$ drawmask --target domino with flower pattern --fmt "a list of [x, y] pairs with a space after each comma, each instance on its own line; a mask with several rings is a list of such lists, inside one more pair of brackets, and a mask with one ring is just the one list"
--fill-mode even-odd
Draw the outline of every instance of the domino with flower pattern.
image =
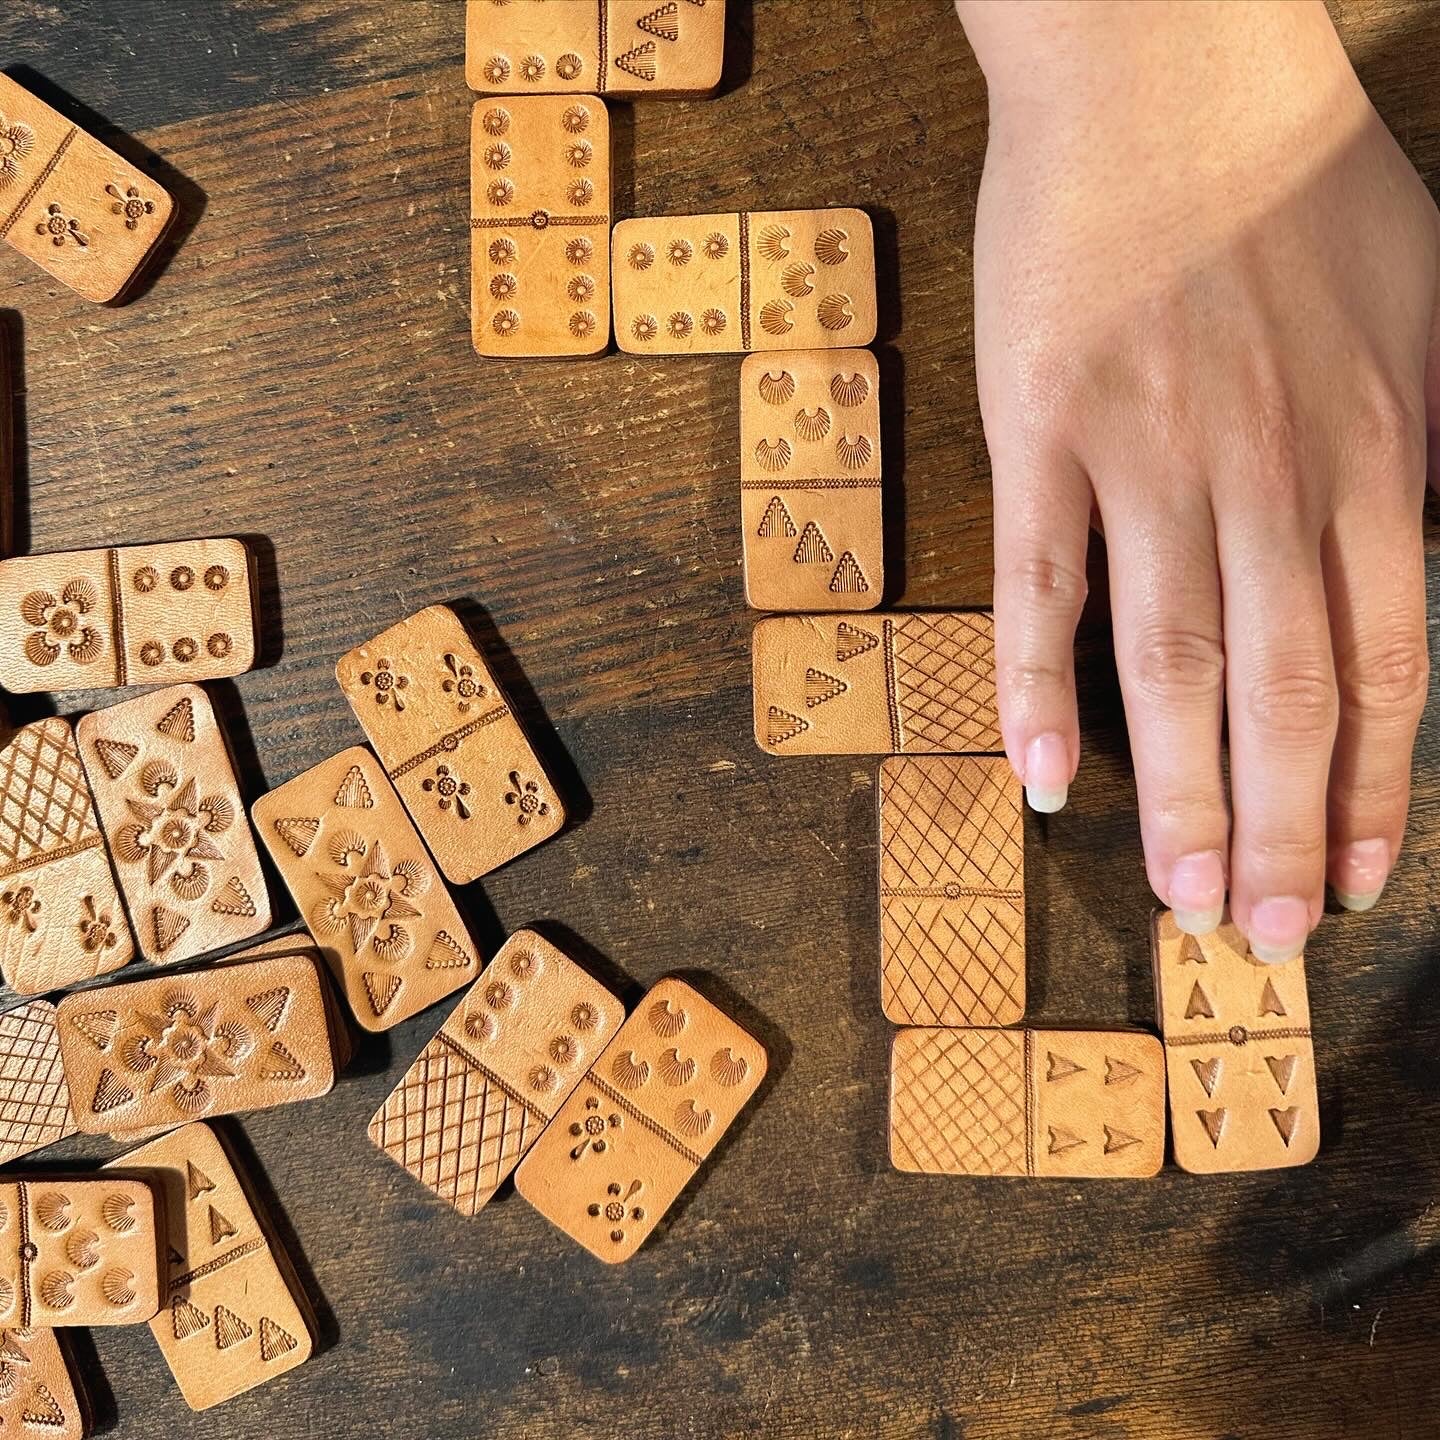
[[104, 303], [119, 298], [163, 236], [174, 215], [174, 201], [161, 186], [5, 74], [0, 74], [0, 238], [84, 298]]
[[758, 1089], [767, 1071], [767, 1054], [758, 1040], [686, 983], [670, 976], [653, 986], [555, 1115], [516, 1174], [517, 1189], [542, 1214], [601, 1260], [615, 1264], [631, 1258], [657, 1226]]
[[343, 656], [336, 666], [337, 681], [443, 874], [458, 885], [477, 879], [558, 833], [566, 814], [503, 691], [456, 613], [438, 604], [416, 613]]
[[353, 746], [265, 794], [251, 807], [255, 825], [358, 1021], [367, 1031], [385, 1030], [452, 993], [478, 973], [476, 951], [451, 898], [390, 780], [370, 750]]
[[592, 95], [526, 96], [477, 102], [472, 113], [472, 323], [475, 349], [486, 357], [587, 356], [605, 351], [610, 336], [610, 249], [611, 163], [609, 115], [603, 102]]
[[150, 960], [171, 965], [253, 936], [269, 927], [271, 910], [254, 840], [248, 825], [226, 739], [206, 691], [195, 685], [182, 685], [151, 692], [82, 717], [76, 727], [79, 748], [142, 953]]
[[229, 537], [116, 548], [53, 553], [0, 560], [0, 685], [14, 693], [168, 684], [233, 676], [251, 668], [255, 658], [255, 622], [251, 562], [244, 542]]
[[164, 973], [114, 986], [71, 993], [57, 1007], [56, 1025], [76, 1126], [84, 1133], [126, 1136], [199, 1118], [259, 1109], [317, 1097], [331, 1090], [336, 1072], [336, 1036], [315, 950], [303, 941], [270, 941], [227, 963], [174, 975]]

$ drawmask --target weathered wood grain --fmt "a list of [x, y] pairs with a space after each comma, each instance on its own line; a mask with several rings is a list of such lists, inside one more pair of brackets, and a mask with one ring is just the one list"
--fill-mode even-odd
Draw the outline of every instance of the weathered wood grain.
[[[1308, 952], [1325, 1144], [1316, 1163], [1295, 1172], [1096, 1186], [898, 1176], [886, 1161], [887, 1024], [880, 1013], [873, 760], [764, 757], [750, 739], [750, 664], [735, 480], [738, 360], [689, 358], [481, 364], [468, 343], [467, 93], [459, 0], [251, 0], [179, 6], [164, 0], [13, 0], [0, 15], [0, 52], [100, 112], [92, 127], [180, 198], [179, 249], [137, 299], [119, 311], [88, 307], [18, 257], [0, 257], [0, 303], [23, 312], [20, 532], [37, 551], [221, 533], [261, 536], [263, 668], [215, 688], [247, 799], [361, 738], [331, 672], [343, 651], [427, 603], [460, 600], [503, 642], [498, 672], [573, 814], [568, 831], [461, 896], [487, 954], [503, 932], [539, 917], [584, 937], [600, 976], [633, 1000], [663, 972], [684, 969], [769, 1050], [771, 1077], [657, 1236], [622, 1270], [600, 1266], [506, 1190], [474, 1222], [447, 1214], [369, 1144], [365, 1124], [444, 1015], [432, 1009], [366, 1045], [328, 1097], [227, 1124], [322, 1312], [320, 1353], [297, 1374], [194, 1418], [143, 1330], [96, 1334], [102, 1422], [205, 1440], [372, 1432], [379, 1414], [393, 1440], [571, 1440], [577, 1435], [745, 1440], [1254, 1437], [1293, 1440], [1424, 1435], [1436, 1402], [1439, 1047], [1440, 730], [1426, 717], [1407, 860], [1373, 916], [1328, 920]], [[882, 282], [882, 387], [891, 530], [887, 602], [942, 608], [990, 602], [988, 468], [973, 385], [969, 235], [985, 137], [984, 87], [946, 2], [733, 0], [727, 80], [717, 100], [616, 108], [617, 215], [863, 203], [875, 218]], [[1148, 909], [1118, 691], [1105, 642], [1102, 565], [1082, 640], [1085, 765], [1059, 818], [1026, 817], [1030, 1022], [1150, 1022]], [[1418, 0], [1353, 1], [1336, 10], [1378, 106], [1432, 185], [1440, 185], [1440, 12]], [[70, 1141], [32, 1159], [46, 1165], [114, 1153], [101, 1142]], [[1440, 556], [1431, 554], [1432, 615], [1440, 614]]]

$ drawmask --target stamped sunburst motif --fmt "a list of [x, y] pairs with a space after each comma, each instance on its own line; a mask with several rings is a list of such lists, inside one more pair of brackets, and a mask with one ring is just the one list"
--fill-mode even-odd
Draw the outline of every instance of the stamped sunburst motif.
[[7, 187], [20, 177], [22, 170], [22, 162], [34, 151], [34, 133], [30, 126], [22, 122], [10, 122], [0, 113], [0, 189]]
[[773, 263], [779, 263], [789, 257], [791, 232], [784, 225], [774, 224], [765, 227], [760, 233], [757, 243], [758, 252], [765, 259]]
[[414, 948], [414, 935], [404, 921], [421, 918], [421, 912], [411, 902], [427, 893], [432, 877], [421, 862], [407, 858], [391, 863], [381, 841], [357, 837], [344, 853], [338, 872], [321, 872], [316, 876], [328, 893], [311, 912], [310, 920], [318, 935], [348, 935], [351, 948], [357, 958], [369, 950], [383, 961], [402, 961]]

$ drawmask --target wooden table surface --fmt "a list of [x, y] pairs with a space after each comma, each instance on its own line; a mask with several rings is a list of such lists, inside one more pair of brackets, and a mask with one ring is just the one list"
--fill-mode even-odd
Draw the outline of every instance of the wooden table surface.
[[[1414, 1437], [1438, 1435], [1440, 999], [1431, 880], [1440, 869], [1440, 731], [1426, 717], [1408, 854], [1377, 913], [1323, 925], [1310, 964], [1326, 1140], [1318, 1163], [1297, 1172], [1110, 1185], [911, 1178], [890, 1170], [885, 1147], [888, 1027], [878, 1005], [874, 761], [765, 758], [751, 740], [748, 634], [739, 567], [736, 358], [481, 363], [469, 348], [468, 119], [460, 0], [9, 0], [0, 13], [0, 62], [95, 124], [177, 192], [184, 218], [174, 253], [144, 293], [120, 310], [87, 306], [13, 253], [0, 253], [0, 304], [21, 314], [20, 539], [36, 551], [236, 532], [255, 537], [265, 562], [263, 667], [217, 689], [236, 734], [249, 797], [361, 738], [331, 674], [340, 652], [424, 604], [459, 600], [493, 645], [576, 817], [568, 832], [462, 895], [487, 952], [507, 929], [539, 917], [572, 934], [629, 1001], [666, 970], [690, 971], [767, 1042], [773, 1074], [753, 1107], [655, 1238], [623, 1269], [600, 1266], [508, 1191], [474, 1222], [457, 1218], [369, 1145], [367, 1120], [446, 1012], [442, 1006], [366, 1043], [331, 1097], [225, 1124], [253, 1157], [323, 1317], [324, 1352], [298, 1373], [198, 1418], [188, 1412], [147, 1332], [108, 1330], [82, 1346], [104, 1429], [121, 1436], [550, 1440], [590, 1437]], [[893, 601], [916, 607], [989, 601], [989, 477], [972, 374], [969, 236], [986, 132], [983, 83], [945, 0], [733, 0], [726, 90], [713, 102], [617, 106], [618, 214], [860, 203], [872, 210], [880, 243]], [[1031, 1013], [1047, 1021], [1151, 1022], [1146, 887], [1102, 595], [1084, 627], [1082, 686], [1086, 763], [1062, 816], [1027, 820]], [[1336, 13], [1376, 103], [1432, 186], [1440, 185], [1440, 6], [1353, 0]], [[19, 708], [76, 711], [114, 697], [68, 695]], [[44, 1163], [109, 1156], [106, 1144], [71, 1142]]]

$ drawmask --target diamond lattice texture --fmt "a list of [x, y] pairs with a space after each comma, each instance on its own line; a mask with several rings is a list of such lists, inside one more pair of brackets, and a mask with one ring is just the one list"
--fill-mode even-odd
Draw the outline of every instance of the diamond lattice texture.
[[993, 621], [988, 614], [908, 615], [895, 623], [896, 696], [902, 727], [902, 748], [907, 751], [989, 752], [1001, 750], [994, 673]]
[[439, 1036], [425, 1048], [372, 1122], [370, 1132], [375, 1142], [414, 1176], [462, 1214], [473, 1215], [480, 1210], [536, 1137], [537, 1123], [526, 1107], [513, 1099], [481, 1069], [467, 1061]]
[[1024, 1035], [1022, 1031], [917, 1029], [898, 1032], [892, 1051], [891, 1157], [900, 1168], [935, 1173], [974, 1175], [1020, 1175], [1027, 1174]]

